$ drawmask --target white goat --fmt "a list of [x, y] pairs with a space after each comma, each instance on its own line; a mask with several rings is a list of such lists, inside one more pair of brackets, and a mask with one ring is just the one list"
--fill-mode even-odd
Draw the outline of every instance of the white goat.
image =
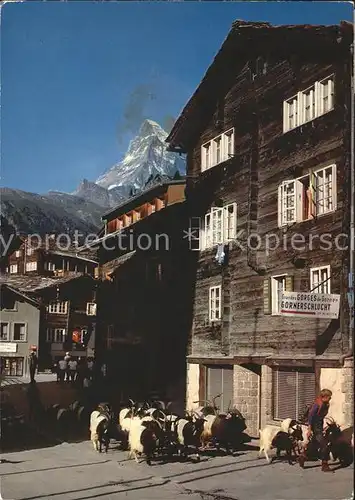
[[91, 413], [90, 420], [90, 428], [91, 440], [93, 444], [95, 450], [98, 451], [99, 449], [99, 437], [97, 433], [97, 428], [99, 424], [101, 421], [106, 419], [107, 418], [98, 411], [96, 410]]
[[131, 424], [128, 441], [130, 450], [127, 458], [134, 458], [138, 464], [138, 455], [146, 454], [147, 464], [150, 465], [151, 458], [156, 448], [157, 440], [158, 439], [157, 434], [161, 429], [161, 424], [151, 416], [146, 416], [141, 419], [138, 417], [133, 418]]
[[270, 462], [271, 464], [271, 459], [269, 458], [268, 453], [272, 448], [272, 442], [274, 438], [280, 430], [280, 427], [268, 425], [262, 430], [259, 430], [259, 437], [260, 435], [259, 444], [259, 458], [264, 450], [265, 457], [269, 464]]

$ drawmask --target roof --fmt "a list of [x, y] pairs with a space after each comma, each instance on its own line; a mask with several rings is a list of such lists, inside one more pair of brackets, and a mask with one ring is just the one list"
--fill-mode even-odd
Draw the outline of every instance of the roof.
[[59, 277], [46, 277], [40, 276], [18, 275], [0, 275], [0, 285], [5, 284], [19, 291], [24, 292], [37, 292], [41, 290], [55, 286], [59, 286], [71, 281], [84, 277], [84, 276], [93, 280], [92, 276], [82, 273], [68, 273], [67, 275]]
[[17, 295], [22, 297], [26, 301], [33, 304], [34, 306], [39, 307], [40, 307], [40, 303], [38, 301], [22, 292], [20, 290], [13, 287], [6, 283], [4, 283], [0, 282], [0, 288], [6, 288], [13, 293]]
[[119, 268], [126, 262], [134, 257], [136, 253], [136, 250], [133, 250], [121, 256], [114, 260], [112, 264], [112, 269], [106, 274], [111, 275], [113, 275], [117, 270]]
[[[349, 43], [352, 44], [353, 34], [353, 24], [345, 21], [340, 22], [340, 25], [327, 26], [323, 25], [286, 25], [274, 26], [267, 22], [252, 22], [237, 20], [232, 25], [231, 29], [196, 90], [183, 109], [166, 139], [169, 146], [168, 150], [173, 151], [187, 152], [189, 142], [193, 137], [193, 130], [189, 128], [192, 118], [198, 116], [204, 116], [209, 113], [218, 99], [221, 85], [227, 85], [228, 81], [227, 76], [233, 79], [231, 60], [237, 60], [238, 53], [243, 56], [243, 65], [250, 57], [249, 52], [256, 51], [260, 56], [264, 50], [271, 50], [261, 38], [267, 35], [269, 40], [271, 34], [278, 35], [277, 42], [277, 51], [289, 51], [290, 44], [298, 50], [301, 45], [296, 43], [295, 37], [302, 35], [305, 49], [309, 51], [310, 44], [305, 37], [307, 32], [317, 36], [322, 43], [332, 34], [335, 41], [339, 35], [339, 30], [349, 36]], [[313, 38], [311, 46], [315, 46], [315, 38]], [[281, 34], [283, 43], [279, 44]], [[196, 135], [196, 127], [194, 129]]]
[[172, 185], [184, 185], [187, 181], [184, 179], [178, 179], [176, 180], [172, 180], [161, 182], [139, 194], [130, 198], [126, 201], [118, 205], [109, 211], [103, 214], [102, 218], [103, 222], [108, 216], [116, 217], [133, 209], [139, 205], [151, 200], [153, 196], [157, 196], [161, 193], [166, 191], [166, 188]]
[[67, 252], [63, 252], [55, 250], [49, 250], [48, 253], [61, 256], [67, 257], [71, 257], [79, 259], [83, 261], [87, 261], [88, 262], [97, 264], [97, 261], [95, 260], [90, 259], [86, 257], [78, 255], [75, 253]]

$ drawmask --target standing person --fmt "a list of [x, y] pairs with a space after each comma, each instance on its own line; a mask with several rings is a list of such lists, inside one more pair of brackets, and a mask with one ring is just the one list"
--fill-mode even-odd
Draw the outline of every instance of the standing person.
[[93, 379], [94, 363], [93, 359], [92, 358], [88, 358], [87, 366], [88, 370], [88, 376], [91, 381]]
[[64, 383], [65, 379], [65, 376], [67, 372], [67, 362], [65, 358], [58, 361], [58, 369], [59, 379], [60, 383]]
[[[332, 472], [328, 465], [329, 457], [329, 452], [327, 444], [323, 434], [324, 423], [324, 419], [328, 413], [332, 392], [327, 389], [323, 389], [311, 407], [308, 416], [308, 429], [307, 436], [308, 438], [312, 437], [317, 443], [320, 450], [320, 457], [322, 461], [322, 472]], [[304, 468], [304, 464], [306, 460], [306, 450], [304, 450], [299, 457], [299, 463], [302, 468]]]
[[38, 359], [34, 349], [32, 350], [29, 356], [29, 363], [30, 379], [30, 383], [36, 382], [35, 381], [35, 373], [38, 367]]
[[70, 358], [68, 362], [68, 366], [70, 379], [72, 385], [74, 385], [75, 379], [76, 381], [77, 369], [77, 362], [74, 358]]
[[69, 352], [66, 352], [64, 359], [65, 360], [67, 364], [66, 373], [66, 382], [69, 383], [70, 381], [69, 364], [69, 360], [70, 362], [71, 357]]

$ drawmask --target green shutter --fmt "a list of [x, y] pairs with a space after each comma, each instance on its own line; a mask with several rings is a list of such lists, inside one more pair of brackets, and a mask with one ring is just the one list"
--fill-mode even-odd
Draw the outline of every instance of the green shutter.
[[264, 310], [264, 314], [271, 314], [271, 282], [270, 278], [265, 278], [264, 281], [263, 286], [263, 290]]
[[294, 276], [286, 276], [285, 283], [285, 291], [290, 292], [294, 291]]

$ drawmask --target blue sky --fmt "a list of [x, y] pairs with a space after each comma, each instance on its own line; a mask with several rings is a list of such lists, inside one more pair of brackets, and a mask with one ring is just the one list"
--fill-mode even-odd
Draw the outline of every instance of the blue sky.
[[275, 24], [335, 24], [344, 19], [352, 21], [352, 4], [344, 2], [184, 2], [44, 2], [8, 3], [1, 10], [1, 83], [2, 87], [1, 114], [1, 185], [41, 193], [52, 189], [69, 192], [73, 191], [84, 177], [93, 181], [104, 171], [121, 159], [130, 139], [144, 117], [149, 117], [163, 125], [169, 116], [176, 117], [197, 86], [228, 32], [232, 22], [237, 19], [271, 22]]

